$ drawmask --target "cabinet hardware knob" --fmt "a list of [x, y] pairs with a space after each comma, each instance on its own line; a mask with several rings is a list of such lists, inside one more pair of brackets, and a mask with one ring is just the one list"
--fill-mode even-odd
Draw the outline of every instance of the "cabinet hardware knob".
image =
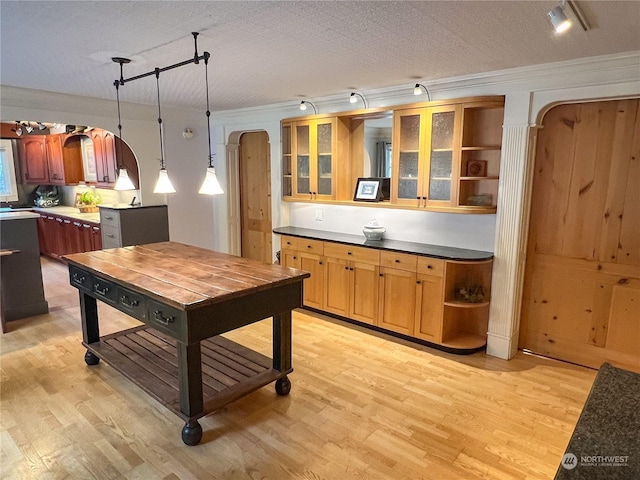
[[383, 274], [381, 273], [378, 275], [381, 277], [383, 277]]
[[121, 296], [121, 302], [123, 305], [131, 308], [139, 305], [139, 301], [137, 300], [133, 300], [129, 299], [129, 297], [125, 295]]
[[434, 268], [430, 265], [427, 265], [427, 269], [432, 269]]
[[321, 261], [319, 261], [319, 265], [322, 265], [324, 263]]
[[111, 216], [107, 216], [109, 215], [105, 216], [105, 219], [109, 220], [113, 220], [113, 217]]
[[351, 271], [353, 271], [353, 268], [351, 267], [348, 269]]
[[347, 253], [348, 255], [352, 255], [352, 252], [348, 251]]
[[418, 280], [416, 283], [419, 285], [421, 284], [421, 281]]
[[298, 258], [295, 256], [293, 256], [294, 261], [296, 259]]
[[308, 250], [309, 249], [313, 247], [311, 245], [307, 245]]
[[395, 259], [395, 263], [400, 263], [400, 260], [399, 259]]
[[346, 266], [344, 267], [346, 271], [347, 270], [350, 268]]
[[107, 237], [111, 238], [115, 238], [115, 235], [111, 234], [107, 234]]
[[157, 309], [154, 313], [155, 320], [159, 323], [164, 324], [162, 325], [167, 325], [174, 322], [176, 317], [172, 316], [165, 317], [162, 315], [162, 311], [158, 310]]

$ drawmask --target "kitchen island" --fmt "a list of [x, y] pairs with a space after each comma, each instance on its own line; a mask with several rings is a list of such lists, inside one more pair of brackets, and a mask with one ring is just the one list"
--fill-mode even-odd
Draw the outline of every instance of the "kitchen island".
[[[295, 269], [263, 263], [174, 242], [157, 243], [68, 255], [70, 283], [79, 290], [84, 345], [87, 349], [85, 363], [96, 366], [101, 358], [186, 421], [181, 436], [186, 445], [196, 445], [203, 436], [199, 418], [273, 381], [278, 395], [288, 395], [291, 385], [287, 375], [293, 371], [291, 361], [291, 311], [302, 305], [303, 280], [310, 274]], [[273, 316], [273, 359], [269, 358], [225, 338], [220, 334]], [[103, 337], [99, 335], [97, 299], [140, 321], [142, 325]]]
[[3, 333], [6, 332], [6, 321], [14, 320], [47, 313], [49, 308], [44, 296], [36, 221], [39, 215], [26, 211], [1, 211], [0, 216], [0, 259], [1, 263], [0, 272], [0, 319]]

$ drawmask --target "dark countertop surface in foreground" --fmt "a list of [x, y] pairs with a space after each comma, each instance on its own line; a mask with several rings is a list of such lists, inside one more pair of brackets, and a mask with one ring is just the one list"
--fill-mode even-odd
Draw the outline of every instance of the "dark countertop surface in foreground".
[[459, 260], [476, 261], [487, 260], [493, 258], [493, 252], [488, 252], [443, 246], [384, 239], [378, 241], [368, 240], [362, 235], [345, 234], [297, 227], [286, 226], [273, 229], [273, 233], [311, 239], [322, 240], [383, 250], [394, 251], [450, 260]]

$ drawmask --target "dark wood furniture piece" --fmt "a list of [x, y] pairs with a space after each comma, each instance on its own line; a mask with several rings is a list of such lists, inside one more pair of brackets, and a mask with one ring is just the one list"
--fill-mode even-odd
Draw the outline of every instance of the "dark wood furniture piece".
[[2, 333], [6, 332], [6, 322], [48, 313], [48, 303], [45, 298], [42, 277], [37, 229], [36, 223], [38, 215], [30, 212], [18, 211], [0, 213], [0, 323], [2, 327]]
[[[196, 445], [203, 436], [199, 418], [273, 381], [278, 395], [288, 395], [291, 385], [286, 375], [291, 372], [291, 311], [302, 305], [303, 280], [309, 273], [277, 265], [266, 264], [174, 242], [157, 243], [68, 255], [70, 283], [79, 290], [86, 364], [96, 365], [100, 357], [186, 421], [181, 436], [186, 445]], [[225, 338], [219, 334], [273, 316], [273, 359], [269, 358]], [[97, 299], [141, 321], [142, 325], [103, 337], [99, 336]]]
[[106, 249], [141, 244], [169, 241], [168, 212], [168, 207], [164, 205], [138, 206], [134, 207], [128, 206], [115, 206], [99, 205], [100, 221], [102, 232], [102, 247]]

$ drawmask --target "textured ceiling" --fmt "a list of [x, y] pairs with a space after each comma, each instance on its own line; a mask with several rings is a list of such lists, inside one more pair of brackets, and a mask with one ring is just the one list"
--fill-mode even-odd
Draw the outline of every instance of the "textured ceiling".
[[[640, 1], [579, 1], [592, 28], [585, 33], [578, 24], [565, 36], [554, 36], [546, 15], [557, 1], [303, 1], [66, 1], [0, 1], [0, 84], [107, 99], [115, 98], [114, 80], [119, 74], [118, 66], [110, 60], [114, 55], [132, 58], [133, 62], [125, 67], [126, 78], [193, 57], [192, 31], [199, 31], [199, 53], [210, 51], [212, 58], [209, 69], [212, 110], [224, 110], [315, 98], [415, 83], [417, 78], [424, 83], [443, 78], [600, 55], [640, 50]], [[160, 75], [161, 104], [202, 109], [204, 94], [204, 66], [189, 65]], [[126, 84], [120, 91], [123, 101], [156, 104], [155, 77], [151, 77]]]

